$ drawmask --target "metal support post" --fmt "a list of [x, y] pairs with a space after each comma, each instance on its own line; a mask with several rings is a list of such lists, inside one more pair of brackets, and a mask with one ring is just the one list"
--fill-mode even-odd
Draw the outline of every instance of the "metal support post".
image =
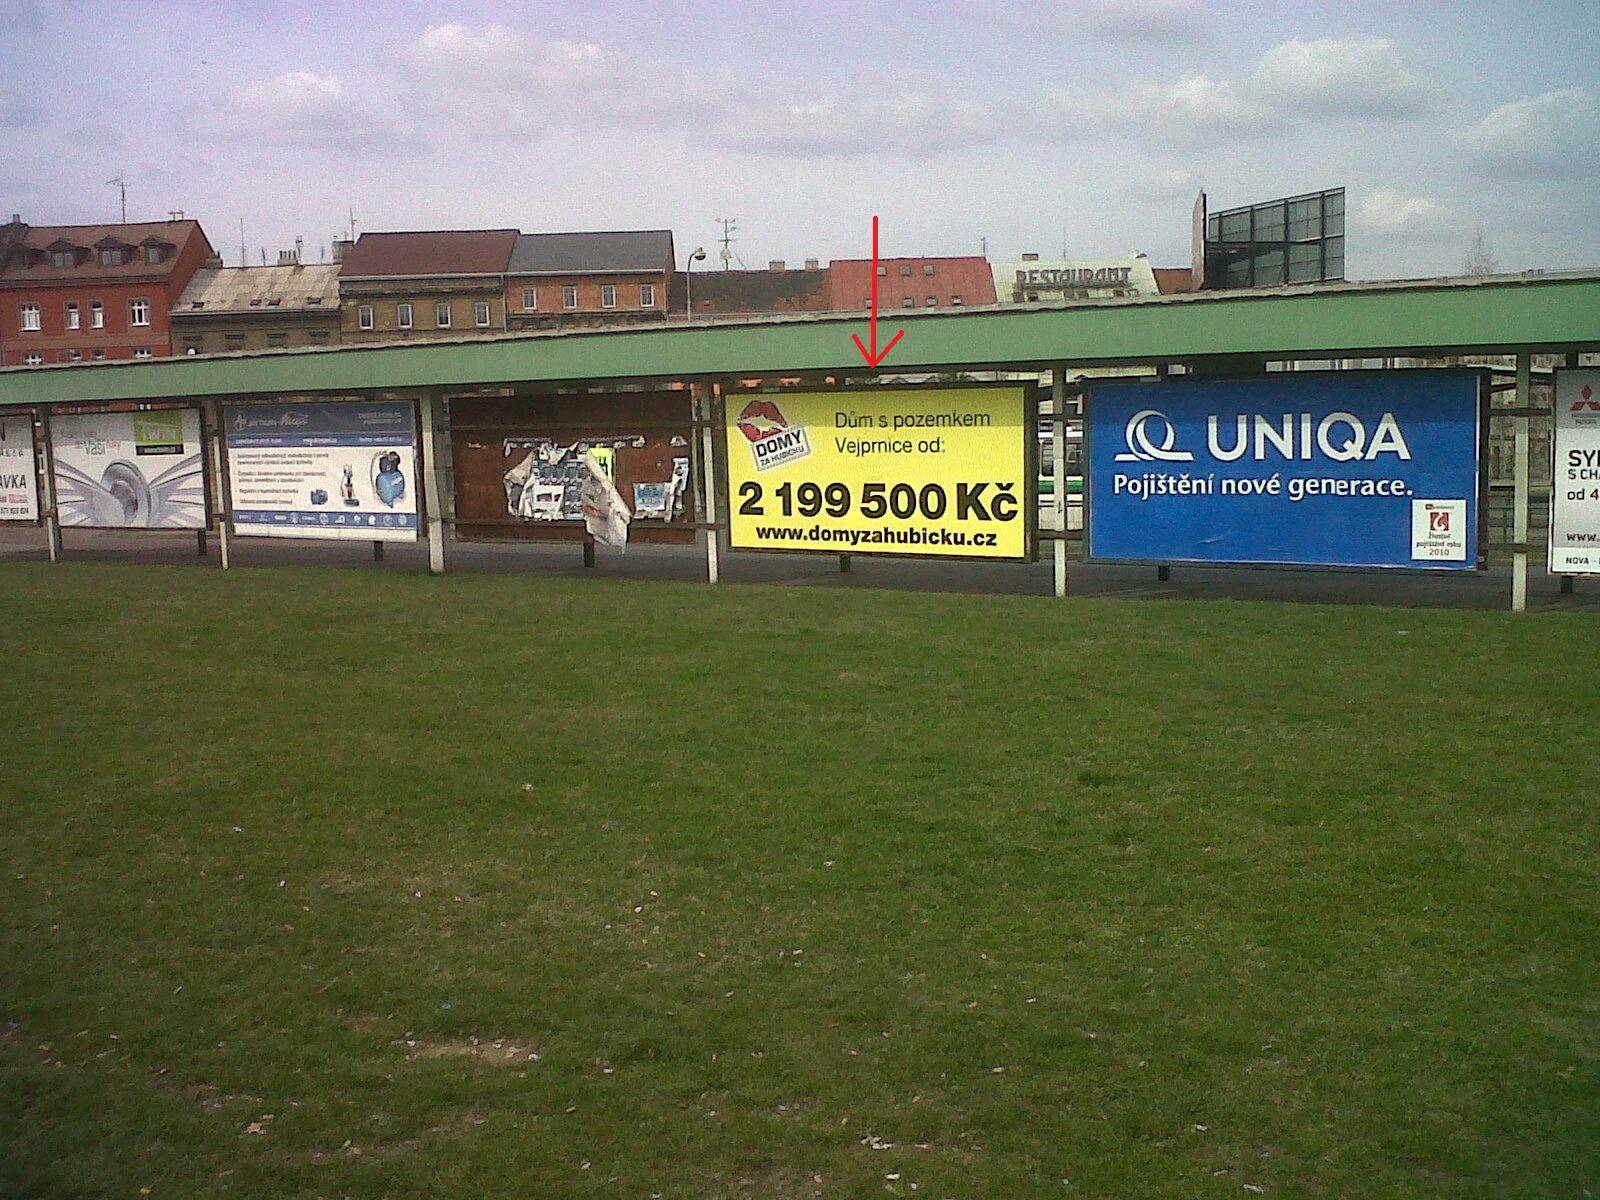
[[420, 402], [422, 471], [426, 511], [429, 570], [432, 574], [443, 574], [446, 569], [446, 554], [444, 526], [442, 472], [437, 453], [436, 428], [442, 408], [442, 398], [438, 389], [427, 389], [422, 394]]
[[1052, 369], [1052, 474], [1054, 522], [1057, 536], [1053, 543], [1053, 563], [1054, 595], [1059, 598], [1068, 595], [1068, 576], [1066, 550], [1067, 512], [1065, 489], [1065, 413], [1067, 370], [1066, 363], [1057, 363]]
[[1170, 565], [1162, 564], [1157, 566], [1157, 580], [1160, 582], [1166, 582], [1170, 581]]
[[1531, 405], [1531, 352], [1521, 350], [1516, 357], [1516, 403], [1518, 415], [1514, 417], [1514, 490], [1513, 541], [1517, 548], [1513, 554], [1513, 568], [1511, 606], [1512, 612], [1524, 612], [1527, 605], [1528, 554], [1526, 548], [1529, 527], [1530, 419], [1527, 413]]
[[210, 438], [212, 510], [217, 519], [221, 569], [228, 570], [231, 566], [231, 536], [230, 531], [231, 513], [228, 501], [224, 457], [222, 447], [224, 432], [219, 401], [210, 401], [203, 407], [202, 420], [210, 423]]
[[[1577, 347], [1572, 347], [1565, 353], [1564, 366], [1568, 369], [1578, 369], [1581, 365], [1581, 349]], [[1570, 574], [1564, 574], [1559, 577], [1559, 594], [1564, 595], [1572, 595], [1575, 591], [1575, 577]], [[1555, 472], [1552, 470], [1552, 489], [1555, 485]]]
[[197, 556], [203, 558], [207, 556], [207, 532], [203, 529], [196, 531], [197, 545]]
[[43, 467], [42, 478], [43, 486], [42, 495], [45, 506], [45, 522], [50, 562], [55, 563], [61, 560], [63, 553], [63, 546], [58, 510], [49, 411], [45, 410], [40, 417], [40, 449], [39, 458]]
[[383, 562], [385, 558], [385, 542], [378, 540], [374, 540], [372, 544], [372, 554], [374, 562]]
[[583, 558], [583, 566], [587, 569], [593, 569], [596, 564], [596, 554], [595, 543], [591, 540], [585, 539], [582, 544]]
[[853, 569], [850, 554], [841, 554], [838, 556], [839, 562], [839, 573], [844, 574], [851, 573]]
[[716, 397], [717, 385], [691, 385], [700, 395], [699, 411], [701, 418], [701, 451], [703, 516], [702, 523], [708, 525], [706, 532], [707, 581], [715, 585], [719, 580], [719, 545], [720, 531], [717, 513], [717, 492], [713, 424], [717, 411]]

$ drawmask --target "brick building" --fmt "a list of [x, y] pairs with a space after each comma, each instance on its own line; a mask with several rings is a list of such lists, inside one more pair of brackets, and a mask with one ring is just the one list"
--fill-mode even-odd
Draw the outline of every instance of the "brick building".
[[290, 256], [275, 266], [228, 268], [214, 262], [196, 272], [169, 317], [175, 353], [189, 355], [336, 344], [340, 341], [339, 264], [300, 264]]
[[783, 260], [772, 260], [767, 270], [716, 271], [694, 272], [692, 278], [680, 271], [674, 281], [672, 312], [677, 318], [685, 315], [692, 295], [694, 315], [706, 317], [727, 314], [755, 314], [829, 311], [832, 305], [831, 271], [810, 258], [803, 269], [789, 269]]
[[0, 321], [1, 357], [6, 366], [170, 356], [173, 352], [168, 313], [196, 270], [215, 254], [197, 221], [190, 220], [103, 225], [32, 227], [14, 217], [0, 237]]
[[[879, 307], [882, 312], [898, 309], [926, 309], [997, 304], [993, 273], [987, 258], [980, 256], [879, 259]], [[830, 264], [832, 308], [838, 312], [869, 309], [872, 287], [870, 259], [835, 260]]]
[[519, 235], [515, 229], [363, 233], [339, 266], [340, 336], [345, 343], [447, 337], [504, 331], [507, 327], [504, 282]]
[[510, 329], [552, 328], [565, 326], [658, 323], [666, 320], [675, 261], [672, 233], [665, 230], [578, 232], [522, 234], [517, 238], [506, 273], [504, 303]]

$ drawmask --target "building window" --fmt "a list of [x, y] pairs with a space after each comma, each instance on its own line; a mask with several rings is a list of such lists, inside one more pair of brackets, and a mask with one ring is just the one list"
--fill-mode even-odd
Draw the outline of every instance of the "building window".
[[436, 303], [436, 326], [441, 329], [450, 328], [452, 319], [451, 314], [451, 304], [447, 301]]
[[150, 322], [150, 304], [148, 299], [138, 298], [129, 301], [129, 312], [130, 326], [148, 326]]
[[42, 326], [41, 306], [36, 303], [23, 303], [20, 307], [20, 327], [23, 332], [40, 331]]
[[269, 348], [286, 348], [288, 344], [288, 336], [286, 332], [268, 332], [266, 339]]
[[912, 274], [910, 264], [902, 264], [900, 267], [900, 275], [903, 277], [908, 277]]
[[97, 300], [90, 303], [90, 328], [95, 329], [104, 329], [104, 308], [102, 302]]
[[654, 308], [656, 305], [656, 289], [654, 284], [642, 284], [640, 287], [640, 305], [644, 308]]
[[524, 287], [522, 290], [522, 300], [521, 307], [525, 310], [533, 310], [537, 308], [537, 287]]
[[964, 302], [962, 297], [958, 295], [951, 296], [950, 302], [952, 306], [962, 306]]
[[309, 331], [308, 336], [313, 343], [324, 344], [329, 341], [329, 332], [326, 330], [319, 329]]
[[136, 359], [149, 359], [152, 355], [150, 347], [136, 347], [132, 356]]
[[184, 342], [186, 354], [192, 356], [202, 353], [204, 348], [204, 338], [194, 337], [192, 338], [186, 338]]
[[935, 266], [931, 262], [923, 265], [923, 274], [930, 277], [934, 275], [935, 271]]
[[491, 307], [489, 303], [484, 301], [475, 302], [475, 317], [476, 325], [481, 328], [486, 328], [490, 325], [491, 317]]
[[69, 330], [76, 330], [80, 328], [80, 311], [78, 303], [69, 303], [65, 306], [66, 328]]
[[246, 338], [244, 334], [240, 333], [229, 333], [225, 335], [225, 348], [229, 351], [241, 351], [245, 349]]
[[108, 247], [100, 249], [99, 260], [101, 266], [121, 266], [123, 261], [123, 250], [119, 247]]
[[936, 307], [939, 303], [936, 296], [928, 296], [926, 299], [926, 307]]
[[107, 356], [106, 350], [103, 348], [98, 348], [93, 351], [92, 356], [95, 361], [104, 361]]
[[71, 269], [76, 265], [74, 252], [70, 250], [53, 251], [53, 261], [56, 268]]
[[576, 308], [578, 304], [578, 290], [576, 286], [567, 285], [563, 287], [563, 306], [566, 308]]
[[915, 302], [913, 296], [905, 296], [903, 299], [903, 307], [910, 308], [914, 307]]
[[877, 269], [877, 275], [880, 277], [887, 277], [887, 267], [880, 265]]
[[601, 291], [601, 306], [607, 308], [614, 308], [616, 305], [616, 286], [607, 284], [602, 286]]
[[360, 305], [358, 309], [358, 325], [361, 330], [372, 330], [374, 326], [374, 310], [372, 305]]
[[147, 246], [145, 249], [145, 261], [149, 264], [158, 264], [163, 260], [164, 254], [163, 248], [159, 246]]
[[66, 357], [66, 361], [73, 363], [82, 362], [82, 352], [78, 350], [68, 350]]
[[409, 303], [400, 303], [397, 307], [397, 317], [398, 327], [402, 329], [411, 329], [413, 325], [413, 306]]
[[24, 355], [23, 364], [29, 366], [38, 366], [43, 365], [43, 357], [41, 353], [35, 352], [30, 352]]

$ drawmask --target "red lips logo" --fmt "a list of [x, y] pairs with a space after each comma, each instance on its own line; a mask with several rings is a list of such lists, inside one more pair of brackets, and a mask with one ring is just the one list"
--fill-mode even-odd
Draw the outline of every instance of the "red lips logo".
[[790, 428], [787, 421], [775, 403], [762, 397], [750, 401], [741, 412], [737, 422], [741, 431], [752, 444]]

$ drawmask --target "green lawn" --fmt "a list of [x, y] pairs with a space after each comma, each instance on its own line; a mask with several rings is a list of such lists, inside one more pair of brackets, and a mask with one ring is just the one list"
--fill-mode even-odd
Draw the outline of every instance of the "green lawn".
[[1227, 603], [1109, 602], [454, 576], [381, 570], [0, 566], [8, 713], [0, 735], [0, 1194], [10, 1197], [811, 1197], [1582, 1197], [1600, 1190], [1600, 622], [1593, 618]]

